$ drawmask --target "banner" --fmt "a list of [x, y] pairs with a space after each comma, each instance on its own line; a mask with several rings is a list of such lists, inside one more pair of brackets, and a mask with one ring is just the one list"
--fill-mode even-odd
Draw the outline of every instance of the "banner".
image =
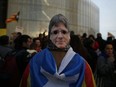
[[19, 32], [23, 33], [24, 28], [20, 26], [16, 26], [15, 32]]

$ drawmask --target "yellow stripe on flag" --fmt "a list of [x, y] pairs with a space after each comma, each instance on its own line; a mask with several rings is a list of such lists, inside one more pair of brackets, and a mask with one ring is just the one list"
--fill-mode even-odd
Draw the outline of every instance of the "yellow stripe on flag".
[[0, 37], [2, 35], [6, 35], [6, 29], [0, 29]]

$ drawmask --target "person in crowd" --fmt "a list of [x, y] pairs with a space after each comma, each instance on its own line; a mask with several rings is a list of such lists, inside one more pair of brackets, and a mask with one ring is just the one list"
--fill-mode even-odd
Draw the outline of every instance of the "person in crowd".
[[35, 42], [35, 47], [34, 48], [37, 52], [41, 51], [42, 47], [42, 44], [39, 38], [34, 38], [33, 41], [33, 46]]
[[32, 45], [32, 38], [28, 35], [22, 35], [18, 38], [17, 39], [15, 43], [15, 49], [16, 55], [15, 53], [16, 61], [17, 65], [19, 74], [19, 79], [21, 79], [23, 73], [27, 65], [30, 60], [29, 58], [31, 57], [28, 57], [29, 53], [27, 50], [28, 48], [29, 50], [31, 43]]
[[[3, 36], [0, 36], [0, 87], [6, 87], [10, 86], [11, 83], [10, 82], [12, 79], [14, 75], [13, 70], [14, 67], [9, 69], [8, 70], [9, 67], [9, 65], [8, 67], [6, 63], [10, 61], [12, 59], [10, 58], [8, 58], [12, 52], [13, 50], [9, 45], [9, 36], [5, 35], [1, 35]], [[10, 64], [11, 67], [13, 64]], [[9, 61], [7, 61], [8, 59]]]
[[36, 48], [37, 48], [37, 44], [33, 42], [30, 46], [31, 47], [27, 49], [27, 53], [28, 52], [26, 57], [27, 59], [27, 64], [31, 58], [38, 52], [41, 50], [38, 51]]
[[81, 38], [82, 41], [84, 45], [85, 46], [88, 39], [87, 37], [87, 33], [83, 33], [82, 37]]
[[17, 32], [16, 36], [17, 34], [17, 38], [18, 37], [22, 35], [22, 33], [21, 32]]
[[48, 35], [47, 35], [45, 36], [44, 36], [41, 43], [42, 45], [42, 49], [45, 49], [47, 47], [48, 39]]
[[96, 40], [94, 36], [95, 35], [90, 34], [88, 38], [89, 40], [90, 38], [93, 42], [93, 43], [92, 47], [97, 54], [97, 55], [101, 54], [101, 51], [99, 49], [99, 44]]
[[114, 39], [112, 43], [113, 43], [114, 51], [116, 51], [116, 39]]
[[93, 64], [91, 63], [93, 63], [93, 59], [91, 55], [86, 48], [86, 46], [85, 48], [81, 40], [78, 35], [71, 35], [71, 37], [70, 44], [73, 49], [76, 53], [78, 53], [88, 62], [92, 69]]
[[109, 32], [108, 32], [107, 36], [108, 34], [107, 39], [107, 40], [105, 41], [110, 42], [112, 43], [115, 38], [115, 36]]
[[113, 49], [113, 47], [112, 43], [108, 42], [106, 42], [105, 49], [102, 53], [98, 58], [97, 65], [97, 71], [99, 78], [103, 79], [101, 80], [102, 84], [102, 86], [100, 87], [115, 87], [116, 85], [116, 55]]
[[48, 40], [49, 38], [48, 46], [40, 52], [37, 53], [30, 61], [23, 75], [21, 82], [20, 87], [96, 87], [91, 69], [89, 65], [84, 59], [84, 58], [77, 53], [73, 51], [72, 47], [70, 45], [70, 36], [69, 23], [67, 19], [64, 15], [60, 14], [54, 15], [50, 22], [49, 27]]
[[23, 34], [20, 32], [13, 32], [10, 37], [10, 44], [12, 47], [13, 48], [16, 46], [14, 45], [17, 39], [18, 38]]
[[48, 36], [45, 34], [47, 30], [46, 30], [41, 34], [40, 32], [38, 39], [39, 37], [39, 39], [41, 43], [41, 49], [42, 49], [46, 48], [48, 41]]
[[87, 51], [82, 42], [78, 36], [79, 35], [71, 35], [71, 37], [70, 44], [74, 51], [78, 53], [82, 56], [84, 56], [82, 57], [86, 59], [87, 57], [87, 52], [85, 51]]
[[86, 42], [85, 46], [87, 50], [90, 55], [91, 58], [89, 59], [91, 59], [90, 64], [91, 68], [93, 72], [93, 74], [96, 68], [96, 65], [97, 61], [96, 63], [98, 56], [93, 47], [94, 43], [94, 41], [93, 40], [88, 38]]
[[16, 32], [16, 35], [14, 39], [12, 45], [13, 43], [13, 48], [19, 47], [17, 46], [18, 44], [17, 43], [19, 38], [23, 35], [22, 34], [21, 32]]
[[100, 51], [103, 51], [105, 47], [104, 48], [105, 44], [105, 40], [102, 38], [102, 34], [101, 33], [97, 33], [97, 36], [96, 41], [98, 42]]
[[0, 37], [0, 56], [3, 57], [7, 56], [9, 52], [10, 53], [13, 49], [9, 46], [10, 41], [9, 43], [9, 36], [5, 35], [1, 36]]
[[75, 35], [74, 31], [70, 31], [70, 36], [71, 36]]

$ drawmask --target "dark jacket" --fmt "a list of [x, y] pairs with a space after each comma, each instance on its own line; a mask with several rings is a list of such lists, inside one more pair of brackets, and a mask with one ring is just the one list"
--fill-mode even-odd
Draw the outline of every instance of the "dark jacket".
[[115, 65], [114, 67], [116, 59], [114, 62], [112, 62], [108, 60], [108, 56], [103, 52], [98, 58], [97, 65], [98, 73], [100, 77], [101, 77], [103, 81], [104, 87], [115, 87], [116, 85], [116, 73], [114, 72], [115, 70]]

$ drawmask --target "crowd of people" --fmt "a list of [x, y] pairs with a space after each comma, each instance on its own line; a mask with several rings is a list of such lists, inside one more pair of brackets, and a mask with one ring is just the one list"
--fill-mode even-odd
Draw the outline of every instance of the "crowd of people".
[[[70, 32], [68, 21], [64, 15], [60, 14], [56, 14], [50, 21], [49, 26], [49, 30], [48, 35], [45, 35], [46, 30], [43, 34], [40, 34], [36, 37], [32, 38], [31, 36], [17, 32], [12, 34], [13, 36], [11, 41], [9, 35], [4, 35], [0, 36], [0, 86], [5, 87], [9, 86], [12, 87], [66, 87], [115, 87], [116, 83], [116, 39], [109, 37], [105, 41], [102, 37], [102, 33], [98, 33], [96, 38], [94, 35], [87, 35], [87, 33], [83, 33], [83, 35], [77, 35], [73, 33]], [[97, 79], [96, 77], [97, 74]]]

